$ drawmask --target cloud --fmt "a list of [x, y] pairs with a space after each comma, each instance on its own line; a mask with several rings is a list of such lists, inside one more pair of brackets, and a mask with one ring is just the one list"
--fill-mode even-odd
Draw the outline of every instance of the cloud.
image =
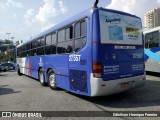
[[63, 14], [67, 12], [67, 8], [65, 7], [63, 2], [62, 0], [58, 1], [58, 5], [56, 4], [56, 0], [42, 0], [44, 1], [44, 5], [43, 6], [39, 8], [39, 13], [35, 16], [36, 20], [41, 22], [45, 22], [50, 18], [57, 16], [59, 14], [63, 13]]
[[64, 14], [69, 10], [64, 6], [64, 4], [62, 0], [61, 0], [58, 2], [60, 7], [60, 11]]
[[16, 19], [17, 18], [17, 14], [15, 13], [13, 13], [13, 18]]
[[[63, 14], [64, 14], [69, 10], [65, 7], [64, 2], [65, 1], [59, 0], [60, 1], [54, 0], [43, 0], [44, 4], [40, 7], [38, 11], [35, 11], [35, 10], [31, 8], [27, 10], [24, 16], [24, 18], [26, 29], [30, 29], [30, 32], [31, 30], [33, 35], [34, 35], [49, 28], [54, 25], [55, 25], [54, 21], [53, 21], [56, 16]], [[52, 22], [51, 20], [52, 18]]]
[[155, 8], [160, 6], [160, 0], [152, 0], [152, 3], [151, 0], [111, 0], [111, 4], [109, 4], [106, 8], [118, 10], [130, 13], [135, 15], [141, 17], [142, 21], [144, 21], [144, 14], [148, 11]]
[[25, 19], [29, 19], [29, 18], [33, 17], [34, 13], [34, 9], [30, 8], [32, 9], [29, 9], [27, 10], [25, 15], [24, 16]]
[[6, 1], [9, 3], [7, 4], [13, 5], [15, 7], [22, 8], [22, 4], [19, 2], [18, 2], [11, 0]]
[[0, 4], [0, 8], [11, 7], [22, 8], [23, 7], [21, 3], [16, 1], [17, 0], [12, 1], [14, 0], [7, 0], [7, 1]]
[[39, 8], [39, 13], [35, 16], [36, 20], [42, 22], [47, 22], [45, 21], [51, 17], [53, 17], [57, 15], [57, 12], [55, 11], [57, 11], [55, 7], [55, 0], [54, 1], [52, 0], [44, 0], [44, 5], [43, 6]]

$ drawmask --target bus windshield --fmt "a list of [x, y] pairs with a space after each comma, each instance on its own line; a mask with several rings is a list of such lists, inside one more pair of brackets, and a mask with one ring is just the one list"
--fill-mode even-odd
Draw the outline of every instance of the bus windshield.
[[100, 10], [99, 13], [100, 23], [101, 39], [101, 43], [114, 44], [129, 44], [138, 45], [142, 45], [142, 36], [141, 23], [141, 19], [138, 18], [133, 16], [125, 15], [124, 14], [111, 12], [105, 11]]

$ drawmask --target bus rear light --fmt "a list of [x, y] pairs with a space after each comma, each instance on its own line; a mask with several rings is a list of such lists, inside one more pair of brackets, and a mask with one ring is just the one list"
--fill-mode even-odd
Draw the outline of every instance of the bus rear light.
[[93, 70], [101, 69], [99, 70], [103, 69], [102, 68], [101, 64], [93, 64]]
[[101, 63], [97, 62], [93, 62], [93, 76], [97, 78], [101, 78], [102, 76], [102, 67]]
[[101, 87], [106, 87], [106, 84], [101, 84]]

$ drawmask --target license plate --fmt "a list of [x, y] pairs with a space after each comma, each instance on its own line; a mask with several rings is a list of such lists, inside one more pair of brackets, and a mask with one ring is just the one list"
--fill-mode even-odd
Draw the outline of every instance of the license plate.
[[125, 88], [129, 86], [129, 82], [124, 82], [126, 83], [121, 83], [121, 88]]

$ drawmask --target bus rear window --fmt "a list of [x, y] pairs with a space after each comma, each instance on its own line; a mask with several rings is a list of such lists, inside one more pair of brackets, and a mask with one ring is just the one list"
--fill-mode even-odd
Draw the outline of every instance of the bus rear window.
[[125, 15], [118, 13], [104, 11], [100, 10], [102, 11], [99, 11], [100, 24], [101, 38], [101, 43], [116, 44], [127, 44], [142, 45], [142, 35], [141, 24], [141, 20], [139, 18], [127, 15]]

